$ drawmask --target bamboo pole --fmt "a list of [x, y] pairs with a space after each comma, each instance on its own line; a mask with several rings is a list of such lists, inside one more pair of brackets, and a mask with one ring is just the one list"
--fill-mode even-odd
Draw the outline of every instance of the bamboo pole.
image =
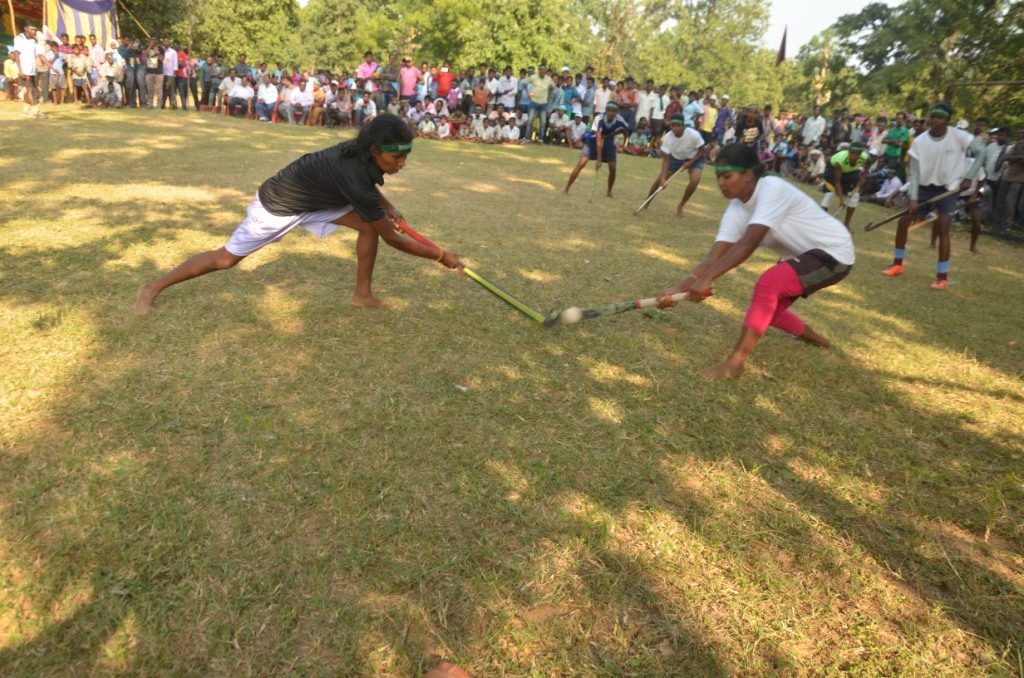
[[13, 0], [8, 0], [9, 9], [10, 15], [11, 35], [16, 36], [17, 34], [13, 4]]
[[151, 37], [149, 33], [133, 14], [128, 9], [121, 0], [118, 3], [122, 9], [123, 9], [142, 31], [145, 35], [147, 39]]

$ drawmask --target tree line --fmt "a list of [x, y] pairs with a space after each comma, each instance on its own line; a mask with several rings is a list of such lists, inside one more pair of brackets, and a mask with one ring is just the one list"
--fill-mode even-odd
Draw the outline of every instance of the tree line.
[[[774, 48], [760, 45], [769, 21], [768, 4], [758, 0], [565, 0], [560, 3], [522, 0], [506, 3], [483, 0], [310, 0], [304, 8], [292, 0], [121, 0], [120, 4], [151, 34], [169, 35], [194, 49], [231, 58], [243, 51], [250, 60], [339, 70], [355, 68], [368, 48], [381, 55], [410, 55], [433, 64], [448, 58], [458, 68], [484, 63], [518, 68], [543, 63], [558, 69], [563, 63], [576, 71], [593, 64], [598, 74], [620, 79], [626, 75], [695, 88], [711, 85], [740, 105], [773, 103], [776, 110], [807, 111], [815, 102], [829, 110], [843, 105], [852, 113], [906, 110], [922, 112], [929, 102], [950, 97], [959, 117], [986, 115], [997, 124], [1024, 124], [1024, 88], [1019, 84], [962, 84], [1021, 80], [1024, 60], [1024, 3], [1007, 0], [910, 0], [893, 7], [878, 2], [841, 18], [776, 68]], [[120, 17], [123, 32], [142, 33], [124, 11]]]

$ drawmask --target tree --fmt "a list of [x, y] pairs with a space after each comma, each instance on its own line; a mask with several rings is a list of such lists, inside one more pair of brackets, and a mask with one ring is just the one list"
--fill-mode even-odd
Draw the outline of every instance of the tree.
[[249, 0], [242, 2], [235, 0], [192, 0], [183, 4], [186, 8], [195, 10], [195, 15], [187, 14], [177, 25], [178, 36], [191, 38], [203, 52], [219, 54], [228, 59], [233, 58], [240, 53], [245, 53], [250, 63], [294, 60], [298, 54], [298, 7], [295, 0]]

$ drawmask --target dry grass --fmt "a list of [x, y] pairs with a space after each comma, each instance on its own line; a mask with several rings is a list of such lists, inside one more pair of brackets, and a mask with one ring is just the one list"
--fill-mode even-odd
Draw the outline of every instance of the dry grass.
[[[0, 108], [4, 205], [0, 234], [0, 673], [7, 675], [118, 673], [415, 675], [441, 655], [483, 675], [1020, 674], [1024, 647], [1024, 391], [1020, 249], [983, 239], [981, 255], [968, 255], [963, 233], [954, 237], [953, 285], [946, 295], [927, 289], [933, 266], [923, 232], [913, 235], [908, 274], [894, 281], [878, 275], [891, 251], [890, 233], [856, 231], [860, 260], [847, 282], [796, 306], [836, 347], [817, 352], [773, 332], [759, 346], [746, 377], [734, 383], [704, 383], [692, 373], [725, 353], [734, 339], [753, 279], [771, 259], [765, 253], [719, 283], [707, 304], [678, 308], [662, 323], [634, 313], [544, 332], [470, 282], [385, 248], [378, 261], [378, 291], [399, 306], [394, 312], [362, 312], [345, 305], [354, 276], [353, 236], [294, 234], [233, 270], [171, 289], [146, 321], [131, 324], [125, 316], [137, 285], [198, 250], [222, 245], [260, 182], [298, 154], [334, 142], [336, 134], [188, 114], [62, 111], [46, 122], [23, 120], [10, 104]], [[630, 216], [657, 168], [651, 160], [622, 159], [616, 200], [589, 202], [588, 174], [567, 199], [557, 196], [575, 156], [555, 148], [494, 148], [422, 142], [386, 191], [419, 231], [468, 255], [479, 271], [538, 309], [564, 302], [587, 305], [654, 293], [701, 258], [724, 203], [707, 176], [683, 223], [671, 217], [673, 199], [660, 199], [639, 219]], [[857, 215], [855, 229], [882, 211], [866, 206]]]

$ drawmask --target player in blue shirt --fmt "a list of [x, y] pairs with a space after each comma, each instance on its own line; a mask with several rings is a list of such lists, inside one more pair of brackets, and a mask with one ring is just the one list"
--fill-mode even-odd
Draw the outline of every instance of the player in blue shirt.
[[[583, 136], [584, 146], [576, 166], [570, 176], [563, 193], [568, 194], [570, 188], [580, 173], [590, 160], [596, 160], [596, 171], [599, 171], [602, 162], [608, 163], [609, 171], [607, 190], [607, 197], [611, 198], [616, 175], [616, 153], [615, 138], [617, 134], [623, 133], [628, 135], [630, 131], [629, 125], [618, 113], [618, 106], [613, 102], [608, 102], [604, 116], [598, 120], [596, 132], [588, 132]], [[598, 147], [601, 149], [600, 158], [597, 151]]]

